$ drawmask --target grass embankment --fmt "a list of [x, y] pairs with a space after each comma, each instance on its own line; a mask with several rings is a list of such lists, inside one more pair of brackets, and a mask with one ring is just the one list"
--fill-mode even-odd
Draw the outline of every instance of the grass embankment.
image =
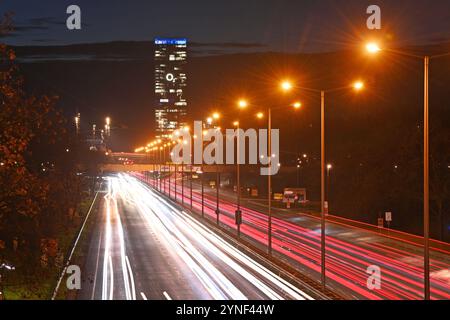
[[[37, 300], [50, 299], [67, 257], [76, 238], [87, 213], [93, 201], [93, 197], [86, 195], [78, 207], [76, 216], [70, 224], [59, 229], [56, 237], [58, 241], [58, 246], [65, 256], [59, 262], [59, 266], [39, 267], [27, 266], [26, 262], [17, 255], [17, 260], [12, 262], [17, 268], [13, 271], [5, 272], [3, 281], [4, 289], [4, 298], [10, 300]], [[85, 238], [88, 232], [84, 232], [81, 238]], [[79, 245], [82, 244], [84, 239], [80, 239]], [[90, 218], [88, 222], [93, 221]]]
[[[94, 216], [98, 209], [99, 200], [100, 196], [98, 196], [96, 201], [97, 202], [93, 204], [91, 214], [86, 222], [86, 224], [78, 242], [72, 257], [70, 264], [80, 266], [82, 271], [84, 266], [86, 257], [88, 253], [89, 245], [89, 240], [91, 236], [91, 231], [94, 225], [96, 220]], [[71, 300], [76, 298], [76, 290], [69, 290], [65, 284], [67, 279], [67, 274], [63, 279], [60, 286], [57, 294], [55, 298], [57, 300]], [[85, 211], [87, 213], [92, 203], [92, 198]], [[58, 274], [59, 278], [61, 270]]]

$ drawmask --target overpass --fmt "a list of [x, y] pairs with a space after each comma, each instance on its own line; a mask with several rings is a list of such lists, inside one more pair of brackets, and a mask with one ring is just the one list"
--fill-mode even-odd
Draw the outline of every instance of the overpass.
[[[131, 164], [114, 163], [102, 164], [100, 168], [102, 172], [144, 172], [149, 171], [176, 172], [199, 173], [203, 172], [208, 173], [214, 173], [218, 172], [223, 173], [227, 173], [236, 172], [237, 166], [235, 165], [185, 165], [170, 163], [163, 164], [161, 163], [148, 164], [138, 163]], [[259, 170], [262, 165], [240, 165], [241, 170], [245, 170], [247, 172], [254, 172], [259, 175]], [[281, 167], [280, 172], [285, 173], [296, 172], [297, 168], [294, 166]]]

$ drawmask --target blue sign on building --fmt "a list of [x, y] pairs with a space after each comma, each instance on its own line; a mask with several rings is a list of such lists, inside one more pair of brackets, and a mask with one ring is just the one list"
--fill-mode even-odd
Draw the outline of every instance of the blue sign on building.
[[160, 38], [156, 38], [155, 40], [155, 44], [160, 45], [186, 45], [187, 43], [187, 39], [185, 38], [174, 39], [168, 38], [164, 39]]

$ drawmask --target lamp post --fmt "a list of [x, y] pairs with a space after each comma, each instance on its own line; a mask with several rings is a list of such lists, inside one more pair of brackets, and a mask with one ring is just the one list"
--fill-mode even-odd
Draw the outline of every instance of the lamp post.
[[271, 163], [272, 159], [271, 140], [271, 125], [272, 127], [271, 118], [271, 114], [272, 110], [269, 106], [268, 111], [268, 156], [270, 160], [268, 163], [268, 218], [268, 252], [271, 257], [272, 253], [272, 222], [271, 201]]
[[[296, 86], [296, 88], [306, 91], [308, 91], [320, 94], [320, 98], [321, 136], [321, 217], [320, 215], [321, 233], [321, 280], [322, 288], [325, 289], [326, 285], [326, 223], [325, 200], [325, 178], [326, 176], [325, 169], [326, 171], [325, 160], [325, 94], [331, 92], [335, 92], [345, 90], [352, 88], [356, 91], [361, 91], [364, 87], [364, 83], [360, 81], [355, 81], [352, 85], [325, 90], [314, 89]], [[288, 91], [292, 89], [293, 85], [286, 81], [281, 84], [281, 86], [284, 91]], [[302, 106], [295, 103], [293, 108], [298, 108]], [[302, 156], [306, 158], [307, 154]]]
[[184, 162], [182, 159], [181, 166], [182, 166], [181, 171], [181, 192], [182, 202], [182, 206], [184, 206]]
[[220, 179], [219, 166], [220, 165], [216, 164], [216, 213], [217, 225], [219, 225], [220, 221], [220, 201], [219, 197], [220, 189], [219, 191], [220, 185]]
[[[267, 197], [268, 203], [268, 253], [271, 257], [272, 253], [272, 210], [271, 206], [272, 194], [272, 185], [271, 164], [272, 160], [273, 162], [274, 155], [272, 155], [272, 137], [271, 133], [272, 127], [272, 110], [275, 108], [269, 107], [267, 109], [268, 120], [267, 118], [268, 132], [268, 146], [267, 150], [268, 158], [268, 170], [267, 185], [268, 193]], [[294, 87], [290, 81], [283, 81], [280, 86], [281, 90], [285, 92], [289, 91]], [[289, 105], [295, 109], [299, 109], [302, 103], [296, 102], [291, 105]], [[255, 116], [259, 119], [264, 118], [264, 113], [260, 112]]]
[[237, 236], [240, 237], [240, 229], [242, 222], [242, 213], [240, 207], [241, 188], [240, 183], [240, 124], [238, 120], [233, 123], [235, 127], [236, 126], [238, 134], [237, 135], [237, 152], [236, 163], [237, 169], [236, 167], [237, 183], [237, 191], [236, 189], [237, 195], [237, 208], [235, 214], [235, 218], [237, 226]]
[[178, 166], [176, 162], [174, 165], [175, 172], [174, 183], [175, 203], [177, 200], [177, 180], [178, 170]]
[[[215, 209], [216, 217], [216, 222], [218, 226], [220, 222], [220, 202], [219, 197], [220, 189], [219, 191], [220, 185], [220, 179], [219, 166], [216, 162], [215, 168], [216, 166], [216, 211]], [[214, 112], [212, 116], [207, 118], [207, 127], [209, 128], [211, 127], [214, 120], [218, 120], [221, 116], [218, 112]], [[204, 202], [203, 195], [203, 191], [202, 194], [202, 213], [203, 211], [203, 200]], [[215, 129], [220, 131], [220, 127], [215, 127], [217, 128]]]
[[[237, 227], [237, 236], [240, 237], [240, 234], [242, 221], [241, 200], [241, 196], [240, 173], [240, 122], [236, 120], [233, 124], [237, 130], [237, 138], [236, 167], [237, 183], [236, 187], [237, 199], [237, 206], [235, 214], [235, 220]], [[239, 110], [247, 108], [248, 104], [247, 100], [241, 98], [237, 103]]]
[[[166, 148], [167, 144], [164, 144], [163, 147], [163, 172], [165, 173], [166, 171]], [[166, 180], [164, 176], [163, 187], [163, 192], [165, 195], [166, 191]], [[165, 174], [163, 175], [165, 176]]]
[[424, 134], [423, 141], [423, 212], [424, 256], [424, 300], [430, 300], [430, 268], [429, 245], [429, 229], [430, 225], [429, 208], [429, 70], [430, 60], [443, 57], [450, 55], [450, 52], [433, 56], [429, 55], [422, 56], [391, 49], [382, 48], [376, 43], [371, 43], [366, 44], [366, 50], [372, 54], [376, 54], [381, 51], [385, 51], [400, 55], [422, 60], [424, 68], [424, 101], [423, 116], [424, 126], [423, 130]]
[[[201, 173], [202, 171], [201, 178], [201, 210], [202, 218], [204, 218], [204, 163], [203, 159], [204, 141], [203, 137], [205, 134], [205, 132], [202, 132], [202, 150], [201, 169]], [[202, 130], [204, 125], [202, 122]]]

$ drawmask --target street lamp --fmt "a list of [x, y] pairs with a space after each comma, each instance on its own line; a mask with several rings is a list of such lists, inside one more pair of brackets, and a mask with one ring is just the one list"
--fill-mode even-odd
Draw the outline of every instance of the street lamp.
[[[272, 256], [272, 225], [271, 194], [272, 184], [271, 167], [271, 161], [273, 161], [274, 155], [272, 155], [272, 138], [271, 134], [272, 124], [272, 109], [279, 109], [277, 108], [273, 108], [269, 107], [267, 111], [268, 117], [268, 148], [267, 153], [270, 158], [270, 161], [268, 161], [268, 222], [268, 254]], [[289, 91], [294, 87], [290, 81], [284, 80], [280, 85], [281, 89], [285, 92]], [[257, 118], [262, 119], [265, 115], [261, 112], [257, 113]], [[300, 107], [296, 102], [291, 106], [297, 109]], [[282, 166], [279, 163], [278, 166]]]
[[248, 102], [246, 100], [242, 99], [238, 101], [238, 107], [241, 109], [243, 109], [247, 107], [248, 106]]
[[302, 103], [300, 102], [294, 102], [292, 106], [296, 109], [300, 109], [302, 107]]
[[368, 52], [374, 54], [372, 53], [376, 53], [380, 51], [381, 51], [381, 50], [380, 46], [376, 43], [375, 42], [371, 42], [366, 44], [366, 49]]
[[424, 125], [423, 162], [423, 205], [424, 233], [424, 300], [430, 300], [430, 269], [429, 246], [429, 225], [430, 221], [429, 214], [429, 68], [430, 60], [442, 57], [449, 56], [450, 52], [432, 56], [428, 55], [422, 56], [396, 50], [383, 48], [383, 49], [376, 43], [366, 43], [366, 51], [372, 54], [375, 54], [381, 51], [385, 51], [412, 58], [423, 60], [424, 66]]
[[292, 83], [288, 80], [285, 80], [281, 82], [280, 87], [284, 92], [289, 92], [293, 87]]
[[361, 81], [356, 81], [353, 83], [353, 87], [355, 91], [359, 91], [363, 89], [364, 87], [364, 83]]
[[[352, 89], [358, 92], [364, 89], [364, 83], [359, 80], [348, 86], [340, 87], [324, 90], [315, 89], [302, 87], [296, 87], [302, 90], [311, 92], [320, 93], [321, 107], [321, 282], [324, 290], [326, 286], [326, 230], [325, 207], [325, 171], [326, 167], [325, 162], [325, 94], [328, 93], [341, 91], [345, 90]], [[303, 158], [308, 158], [307, 154], [303, 154]]]

